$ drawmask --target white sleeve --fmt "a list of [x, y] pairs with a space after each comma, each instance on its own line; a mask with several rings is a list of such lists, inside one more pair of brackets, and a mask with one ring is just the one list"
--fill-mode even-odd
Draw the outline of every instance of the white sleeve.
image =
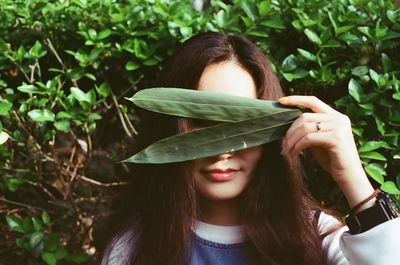
[[[350, 264], [340, 247], [340, 239], [343, 233], [349, 229], [345, 226], [327, 235], [323, 240], [322, 243], [323, 250], [327, 260], [327, 265], [348, 265]], [[342, 224], [334, 217], [323, 212], [321, 212], [318, 223], [318, 227], [320, 234], [324, 233], [333, 228]]]
[[340, 241], [340, 245], [345, 255], [352, 265], [400, 265], [400, 250], [399, 246], [400, 240], [400, 218], [396, 218], [388, 221], [360, 234], [352, 235], [348, 232], [343, 233]]
[[[323, 239], [323, 249], [326, 256], [328, 265], [400, 265], [400, 250], [398, 246], [400, 242], [400, 218], [396, 218], [379, 225], [361, 234], [351, 235], [348, 230], [347, 225], [330, 234]], [[318, 224], [319, 231], [322, 233], [341, 223], [334, 217], [321, 212]]]

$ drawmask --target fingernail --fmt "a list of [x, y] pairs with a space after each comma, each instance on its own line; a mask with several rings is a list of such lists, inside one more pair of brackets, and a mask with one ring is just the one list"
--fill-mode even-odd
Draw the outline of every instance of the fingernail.
[[282, 145], [280, 154], [283, 156], [285, 153], [285, 149], [286, 151], [285, 146], [284, 148]]
[[285, 103], [288, 102], [288, 98], [286, 97], [282, 97], [277, 100], [281, 103]]

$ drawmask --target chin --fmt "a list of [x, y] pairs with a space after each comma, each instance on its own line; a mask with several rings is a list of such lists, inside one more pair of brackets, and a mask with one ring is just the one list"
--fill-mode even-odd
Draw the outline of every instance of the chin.
[[199, 189], [198, 192], [201, 197], [208, 200], [218, 201], [231, 200], [237, 198], [243, 191], [243, 189], [236, 189], [233, 187], [223, 187], [221, 184], [221, 187], [214, 187], [211, 189]]

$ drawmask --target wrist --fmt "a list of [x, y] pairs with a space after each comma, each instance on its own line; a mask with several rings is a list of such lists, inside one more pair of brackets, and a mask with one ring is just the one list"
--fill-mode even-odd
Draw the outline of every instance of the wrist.
[[[358, 176], [347, 179], [349, 180], [338, 184], [347, 200], [349, 206], [351, 209], [371, 195], [375, 191], [364, 172], [352, 176]], [[358, 212], [370, 207], [374, 205], [376, 199], [372, 199], [366, 203], [361, 206], [357, 211]]]

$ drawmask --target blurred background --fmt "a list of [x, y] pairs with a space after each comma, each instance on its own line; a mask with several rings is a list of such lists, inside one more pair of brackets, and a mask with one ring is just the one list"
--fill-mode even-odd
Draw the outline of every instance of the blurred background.
[[[216, 31], [247, 36], [262, 50], [273, 65], [287, 94], [315, 95], [350, 117], [363, 165], [373, 184], [400, 199], [400, 10], [396, 2], [381, 0], [235, 0], [231, 1], [113, 0], [0, 0], [0, 264], [54, 265], [59, 264], [97, 264], [102, 250], [120, 215], [120, 195], [130, 181], [132, 172], [129, 165], [117, 162], [132, 155], [140, 122], [134, 108], [124, 97], [129, 97], [142, 88], [149, 87], [160, 71], [162, 62], [182, 41], [199, 32]], [[308, 186], [317, 200], [343, 214], [348, 212], [347, 206], [338, 188], [316, 164], [305, 156], [304, 160]]]

